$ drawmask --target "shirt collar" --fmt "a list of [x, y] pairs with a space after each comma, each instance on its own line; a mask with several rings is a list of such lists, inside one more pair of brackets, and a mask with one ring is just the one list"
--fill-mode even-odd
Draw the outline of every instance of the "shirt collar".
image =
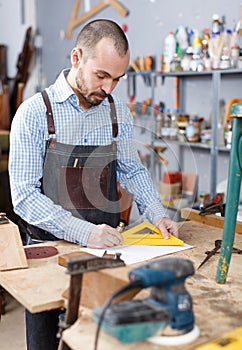
[[[75, 96], [78, 102], [78, 99], [74, 92], [68, 83], [66, 79], [67, 74], [69, 73], [70, 69], [64, 69], [57, 78], [54, 84], [55, 96], [56, 102], [62, 103], [72, 96], [73, 97]], [[107, 97], [100, 105], [105, 105], [109, 104]], [[93, 107], [91, 108], [95, 108], [97, 107]]]
[[54, 84], [55, 97], [56, 101], [57, 102], [61, 102], [59, 103], [66, 101], [70, 96], [75, 95], [74, 92], [68, 83], [66, 79], [66, 77], [69, 71], [69, 69], [64, 69], [57, 78]]

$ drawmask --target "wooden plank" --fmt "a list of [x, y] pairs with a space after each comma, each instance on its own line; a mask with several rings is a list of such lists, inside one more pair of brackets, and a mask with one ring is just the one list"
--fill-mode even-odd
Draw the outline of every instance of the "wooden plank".
[[[224, 223], [224, 217], [214, 215], [214, 214], [207, 215], [203, 216], [199, 215], [199, 211], [189, 208], [185, 208], [181, 209], [181, 218], [188, 220], [194, 221], [207, 225], [223, 229]], [[242, 234], [242, 222], [237, 221], [235, 233]]]
[[[128, 283], [128, 279], [127, 275], [120, 274], [120, 268], [115, 268], [111, 270], [117, 274], [115, 278], [112, 274], [107, 274], [107, 269], [104, 269], [96, 271], [87, 272], [83, 274], [83, 278], [80, 304], [85, 307], [91, 309], [98, 306], [103, 305], [108, 298], [115, 292], [119, 289], [123, 287]], [[58, 261], [61, 266], [67, 266], [67, 259], [72, 258], [77, 258], [86, 255], [90, 256], [91, 255], [80, 251], [76, 251], [68, 254], [60, 255]], [[125, 294], [120, 300], [130, 299], [137, 294], [138, 290], [134, 290], [129, 293]], [[69, 288], [61, 295], [67, 299], [68, 299], [69, 291]]]
[[[63, 241], [52, 241], [39, 244], [37, 246], [52, 246], [57, 248], [59, 254], [54, 256], [41, 259], [32, 259], [28, 260], [29, 268], [20, 270], [0, 271], [0, 284], [5, 289], [28, 310], [33, 313], [64, 307], [66, 307], [66, 295], [70, 282], [70, 277], [67, 273], [64, 267], [59, 265], [59, 262], [65, 260], [65, 256], [78, 256], [81, 248], [77, 245]], [[101, 305], [105, 300], [105, 298], [109, 296], [128, 281], [127, 267], [121, 267], [112, 269], [104, 269], [97, 272], [91, 272], [84, 274], [83, 281], [83, 286], [81, 296], [81, 304], [86, 307], [89, 307]], [[66, 265], [63, 261], [62, 265]]]
[[[63, 291], [69, 286], [69, 276], [65, 273], [65, 269], [58, 264], [58, 255], [41, 259], [29, 259], [28, 262], [29, 268], [25, 269], [6, 271], [0, 271], [0, 285], [6, 290], [20, 303], [28, 310], [33, 313], [64, 307], [65, 301], [62, 295]], [[40, 246], [53, 246], [57, 248], [59, 253], [62, 254], [81, 249], [78, 245], [73, 244], [62, 241], [52, 241], [37, 245]], [[25, 246], [29, 248], [33, 246]]]
[[70, 253], [63, 254], [58, 256], [58, 263], [60, 266], [67, 267], [67, 259], [76, 258], [78, 258], [82, 256], [93, 256], [90, 254], [86, 253], [79, 250], [78, 251], [74, 251]]
[[28, 265], [21, 238], [18, 227], [14, 223], [8, 222], [10, 223], [0, 225], [0, 271], [4, 271], [8, 270], [17, 269], [27, 268]]

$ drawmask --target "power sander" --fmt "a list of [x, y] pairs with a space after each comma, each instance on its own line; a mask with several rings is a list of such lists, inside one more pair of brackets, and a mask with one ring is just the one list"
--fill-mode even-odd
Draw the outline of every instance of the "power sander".
[[[194, 268], [193, 263], [189, 260], [177, 257], [168, 257], [153, 261], [140, 267], [133, 269], [129, 272], [129, 276], [130, 284], [119, 290], [107, 301], [104, 306], [95, 308], [93, 312], [94, 320], [98, 323], [98, 327], [96, 335], [96, 345], [100, 328], [123, 343], [139, 341], [146, 339], [156, 344], [169, 345], [185, 344], [196, 339], [199, 334], [198, 327], [195, 326], [195, 319], [193, 311], [193, 305], [191, 296], [185, 288], [185, 279], [194, 274]], [[112, 303], [114, 299], [131, 289], [136, 288], [141, 289], [151, 287], [151, 291], [149, 297], [142, 300], [136, 299]], [[172, 330], [168, 335], [163, 335], [166, 329]]]

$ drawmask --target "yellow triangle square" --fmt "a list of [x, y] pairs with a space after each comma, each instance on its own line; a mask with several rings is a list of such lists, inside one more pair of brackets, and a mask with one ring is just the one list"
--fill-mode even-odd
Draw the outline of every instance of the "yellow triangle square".
[[167, 239], [164, 239], [159, 229], [155, 226], [145, 221], [140, 224], [127, 230], [122, 232], [123, 240], [122, 246], [123, 245], [135, 245], [158, 246], [183, 246], [184, 242], [180, 239], [172, 235]]

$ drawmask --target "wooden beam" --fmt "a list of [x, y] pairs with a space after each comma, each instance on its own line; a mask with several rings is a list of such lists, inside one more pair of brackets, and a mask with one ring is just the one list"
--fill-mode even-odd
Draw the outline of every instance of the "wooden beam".
[[[224, 223], [224, 217], [214, 215], [214, 214], [207, 215], [203, 216], [199, 215], [199, 211], [189, 208], [185, 208], [181, 209], [181, 218], [188, 220], [194, 221], [207, 225], [223, 229]], [[242, 234], [242, 222], [237, 221], [235, 233]]]
[[70, 39], [72, 35], [73, 30], [79, 25], [83, 22], [87, 20], [108, 6], [110, 5], [104, 1], [102, 1], [100, 2], [88, 11], [86, 12], [82, 15], [78, 17], [76, 15], [75, 19], [72, 15], [74, 16], [74, 14], [77, 8], [77, 3], [79, 3], [78, 9], [80, 5], [81, 0], [75, 0], [78, 2], [74, 4], [75, 8], [75, 9], [72, 13], [71, 18], [69, 23], [68, 30], [66, 33], [66, 38]]
[[81, 0], [75, 0], [73, 8], [71, 14], [68, 27], [66, 31], [66, 38], [69, 39], [71, 38], [73, 30], [79, 25], [104, 9], [109, 6], [111, 6], [118, 12], [123, 16], [128, 16], [129, 12], [119, 1], [115, 0], [105, 0], [101, 1], [94, 6], [88, 11], [86, 12], [82, 15], [78, 17], [78, 11], [80, 7], [81, 3]]
[[66, 38], [70, 39], [72, 35], [73, 28], [73, 24], [76, 19], [78, 15], [78, 11], [82, 0], [75, 0], [72, 10], [71, 15], [69, 21], [69, 23], [66, 32]]
[[121, 4], [119, 1], [115, 0], [109, 0], [108, 2], [110, 5], [111, 6], [118, 12], [119, 12], [120, 15], [124, 17], [128, 15], [129, 13], [129, 11], [122, 5]]

